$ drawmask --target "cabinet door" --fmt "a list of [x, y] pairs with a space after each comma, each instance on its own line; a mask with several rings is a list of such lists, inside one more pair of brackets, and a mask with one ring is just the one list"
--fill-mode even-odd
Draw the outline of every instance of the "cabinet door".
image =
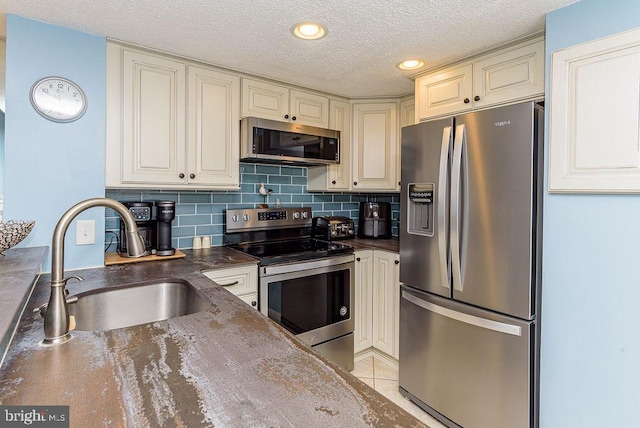
[[544, 96], [544, 40], [538, 42], [486, 58], [475, 63], [473, 67], [473, 84], [474, 108], [478, 108], [533, 97], [537, 95]]
[[237, 297], [239, 298], [249, 305], [253, 307], [254, 309], [258, 310], [258, 293], [250, 293], [252, 294], [241, 295]]
[[416, 79], [415, 84], [415, 103], [418, 110], [418, 116], [420, 120], [443, 115], [447, 115], [472, 109], [472, 80], [473, 64], [467, 64], [431, 73]]
[[401, 177], [401, 147], [402, 143], [401, 138], [401, 131], [403, 127], [412, 125], [416, 123], [416, 117], [415, 98], [410, 98], [412, 99], [401, 101], [399, 108], [399, 115], [398, 154], [397, 156], [398, 160], [396, 172], [396, 191], [400, 191]]
[[329, 128], [341, 131], [340, 136], [340, 164], [335, 164], [324, 166], [308, 167], [308, 191], [328, 191], [333, 190], [342, 191], [350, 189], [351, 179], [351, 112], [349, 103], [335, 100], [331, 100], [329, 104]]
[[[182, 184], [186, 183], [185, 158], [185, 86], [186, 66], [182, 63], [143, 53], [125, 50], [123, 55], [123, 124], [122, 157], [122, 183]], [[184, 174], [184, 178], [180, 178], [180, 174]]]
[[383, 352], [397, 358], [397, 334], [399, 324], [398, 319], [398, 298], [399, 278], [397, 265], [398, 255], [394, 253], [376, 250], [374, 253], [373, 298], [373, 309], [374, 313], [373, 322], [373, 346]]
[[373, 250], [360, 250], [355, 252], [355, 283], [354, 314], [355, 318], [354, 329], [354, 348], [355, 354], [373, 346], [373, 297], [372, 293], [373, 289]]
[[370, 104], [354, 104], [354, 123], [352, 148], [353, 162], [353, 190], [371, 190], [376, 191], [395, 190], [397, 182], [396, 171], [398, 162], [397, 115], [397, 103], [374, 103]]
[[188, 69], [188, 86], [189, 90], [188, 105], [187, 143], [188, 161], [188, 177], [189, 183], [224, 189], [239, 189], [239, 111], [240, 81], [239, 77], [209, 69], [191, 66]]
[[283, 121], [289, 120], [289, 89], [283, 86], [265, 82], [248, 79], [242, 79], [242, 116], [246, 117], [250, 116]]
[[204, 275], [237, 296], [255, 293], [258, 293], [258, 272], [257, 265], [253, 264], [234, 268], [220, 269], [211, 271], [203, 272]]
[[290, 90], [290, 121], [303, 124], [324, 128], [329, 127], [329, 98], [306, 92], [295, 90]]

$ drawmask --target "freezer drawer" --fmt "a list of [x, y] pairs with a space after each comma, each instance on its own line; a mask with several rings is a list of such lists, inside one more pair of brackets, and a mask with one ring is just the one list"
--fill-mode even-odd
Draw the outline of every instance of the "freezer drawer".
[[428, 406], [427, 411], [435, 411], [465, 428], [512, 428], [533, 426], [534, 399], [533, 384], [533, 353], [534, 323], [510, 318], [402, 286], [401, 291], [400, 318], [399, 381], [400, 388], [410, 393], [409, 398], [416, 398]]

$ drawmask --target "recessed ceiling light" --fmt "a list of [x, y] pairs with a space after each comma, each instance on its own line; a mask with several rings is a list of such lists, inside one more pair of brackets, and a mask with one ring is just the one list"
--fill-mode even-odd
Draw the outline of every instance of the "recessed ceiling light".
[[322, 38], [328, 34], [328, 30], [323, 26], [319, 24], [311, 22], [303, 22], [295, 25], [291, 27], [291, 33], [295, 36], [301, 39], [308, 40], [314, 40]]
[[424, 66], [425, 65], [424, 61], [416, 59], [408, 59], [410, 60], [405, 60], [401, 62], [396, 65], [399, 69], [406, 70], [413, 70], [418, 69]]

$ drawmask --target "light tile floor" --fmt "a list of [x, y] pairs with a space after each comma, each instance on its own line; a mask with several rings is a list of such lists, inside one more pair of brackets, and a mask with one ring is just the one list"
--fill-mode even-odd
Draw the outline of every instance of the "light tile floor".
[[382, 360], [372, 356], [355, 363], [354, 369], [351, 373], [365, 383], [418, 419], [431, 428], [447, 428], [398, 392], [398, 368], [393, 366]]

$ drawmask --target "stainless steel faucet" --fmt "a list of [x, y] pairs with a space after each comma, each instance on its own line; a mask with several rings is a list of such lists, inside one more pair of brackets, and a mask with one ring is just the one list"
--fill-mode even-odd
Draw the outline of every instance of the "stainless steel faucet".
[[[77, 215], [89, 208], [100, 206], [110, 208], [117, 212], [124, 220], [127, 237], [127, 248], [129, 257], [138, 257], [144, 254], [146, 250], [143, 240], [138, 232], [137, 225], [133, 216], [125, 206], [115, 200], [107, 198], [94, 198], [82, 201], [72, 207], [63, 214], [55, 227], [52, 240], [51, 293], [45, 316], [44, 325], [45, 338], [41, 344], [46, 345], [53, 345], [62, 343], [70, 339], [70, 320], [66, 298], [65, 285], [70, 278], [64, 278], [64, 240], [66, 232], [70, 224]], [[70, 277], [81, 280], [81, 277]]]

